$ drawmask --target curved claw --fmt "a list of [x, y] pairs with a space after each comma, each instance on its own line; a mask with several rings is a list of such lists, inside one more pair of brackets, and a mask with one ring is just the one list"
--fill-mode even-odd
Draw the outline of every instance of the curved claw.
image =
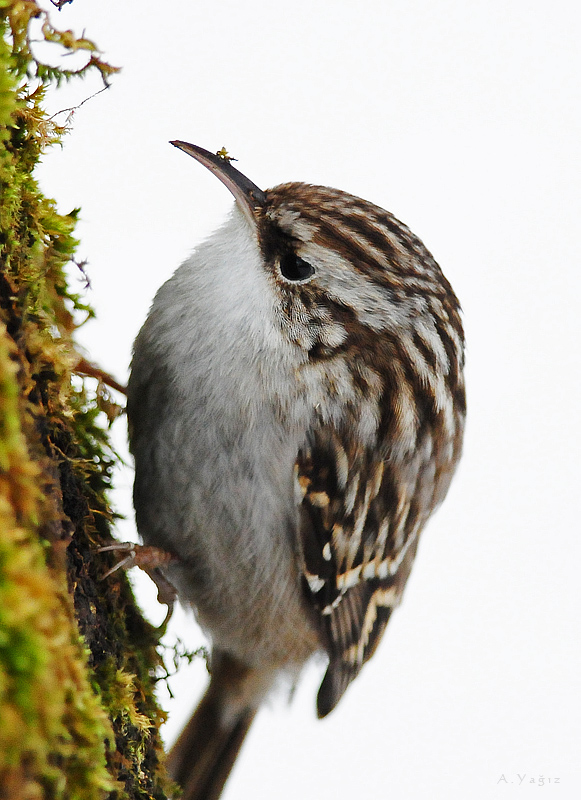
[[173, 585], [162, 572], [161, 567], [165, 566], [178, 561], [177, 557], [167, 551], [157, 547], [142, 545], [131, 542], [117, 542], [97, 548], [98, 553], [115, 551], [129, 553], [126, 557], [122, 559], [104, 574], [101, 579], [104, 580], [119, 569], [129, 569], [135, 566], [140, 567], [156, 585], [158, 593], [157, 598], [160, 603], [167, 605], [168, 612], [160, 628], [164, 630], [172, 615], [175, 602], [177, 598], [177, 591]]

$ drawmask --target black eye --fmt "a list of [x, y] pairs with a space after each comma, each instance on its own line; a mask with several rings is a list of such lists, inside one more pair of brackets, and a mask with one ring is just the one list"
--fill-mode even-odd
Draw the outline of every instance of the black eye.
[[291, 251], [283, 255], [280, 260], [280, 271], [285, 278], [290, 281], [301, 281], [310, 277], [315, 273], [315, 269], [307, 262]]

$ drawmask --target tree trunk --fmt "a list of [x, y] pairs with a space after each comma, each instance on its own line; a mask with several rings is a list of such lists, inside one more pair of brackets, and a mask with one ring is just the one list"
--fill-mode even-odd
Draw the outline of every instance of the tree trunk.
[[47, 87], [70, 75], [37, 62], [29, 49], [28, 32], [31, 18], [42, 17], [44, 36], [67, 50], [87, 49], [87, 69], [98, 69], [105, 81], [113, 69], [94, 56], [93, 43], [53, 29], [45, 13], [31, 0], [0, 1], [0, 797], [12, 800], [126, 798], [165, 798], [168, 784], [162, 765], [162, 749], [158, 731], [164, 716], [153, 699], [154, 673], [160, 669], [156, 633], [141, 617], [123, 572], [101, 579], [111, 559], [95, 552], [99, 545], [109, 541], [112, 516], [106, 497], [115, 456], [108, 444], [106, 412], [112, 409], [102, 386], [92, 393], [80, 379], [71, 380], [79, 360], [74, 347], [75, 314], [91, 312], [67, 287], [64, 266], [73, 259], [77, 243], [73, 237], [76, 212], [60, 216], [53, 201], [42, 195], [32, 174], [41, 152], [64, 132], [43, 113], [42, 100]]

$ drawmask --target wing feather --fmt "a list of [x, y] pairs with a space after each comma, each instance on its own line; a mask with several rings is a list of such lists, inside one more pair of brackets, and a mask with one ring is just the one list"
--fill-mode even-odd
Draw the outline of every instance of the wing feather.
[[347, 447], [334, 430], [325, 429], [313, 435], [310, 445], [302, 450], [297, 461], [298, 478], [304, 494], [301, 505], [301, 539], [306, 592], [323, 630], [329, 657], [329, 666], [318, 696], [318, 714], [323, 717], [333, 709], [348, 686], [374, 652], [394, 608], [399, 602], [415, 556], [418, 533], [431, 508], [424, 515], [413, 498], [417, 496], [417, 465], [410, 464], [405, 474], [416, 480], [401, 481], [401, 464], [397, 466], [397, 476], [388, 459], [380, 457], [378, 449], [366, 449], [353, 443]]

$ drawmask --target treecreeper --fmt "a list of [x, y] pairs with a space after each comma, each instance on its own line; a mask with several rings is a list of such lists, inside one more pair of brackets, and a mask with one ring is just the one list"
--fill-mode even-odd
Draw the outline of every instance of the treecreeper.
[[134, 499], [138, 529], [145, 545], [161, 548], [174, 556], [162, 570], [184, 604], [192, 606], [212, 645], [210, 682], [207, 692], [168, 757], [171, 774], [183, 788], [183, 800], [214, 800], [219, 796], [245, 736], [262, 701], [281, 679], [296, 681], [303, 666], [316, 653], [329, 660], [316, 700], [319, 717], [329, 714], [375, 650], [410, 574], [422, 528], [445, 496], [461, 453], [465, 417], [464, 340], [458, 300], [435, 260], [419, 239], [390, 213], [344, 191], [294, 181], [262, 191], [232, 165], [224, 150], [216, 154], [180, 140], [173, 144], [213, 172], [236, 198], [232, 213], [159, 290], [135, 344], [127, 398], [131, 448], [135, 461]]

